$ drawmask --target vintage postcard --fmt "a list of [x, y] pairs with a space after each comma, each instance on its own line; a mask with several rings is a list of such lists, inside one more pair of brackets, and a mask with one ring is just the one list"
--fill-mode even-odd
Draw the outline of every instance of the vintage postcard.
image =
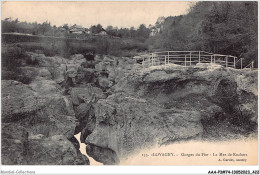
[[[1, 6], [1, 148], [1, 165], [118, 165], [186, 165], [217, 165], [258, 165], [258, 12], [258, 1], [99, 1], [2, 1]], [[259, 174], [257, 169], [248, 173]]]

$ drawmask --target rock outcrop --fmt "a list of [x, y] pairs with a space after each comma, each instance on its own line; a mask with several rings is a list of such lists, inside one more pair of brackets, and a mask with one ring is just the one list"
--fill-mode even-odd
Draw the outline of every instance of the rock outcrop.
[[72, 143], [63, 136], [61, 135], [56, 135], [46, 138], [40, 138], [31, 136], [29, 140], [28, 159], [28, 160], [27, 164], [32, 165], [71, 165], [76, 164], [77, 152]]
[[[20, 126], [27, 128], [29, 133], [34, 134], [42, 134], [47, 137], [55, 135], [63, 135], [68, 138], [72, 137], [74, 133], [74, 129], [76, 126], [75, 115], [71, 105], [66, 97], [60, 94], [56, 93], [45, 93], [53, 90], [49, 90], [40, 88], [35, 91], [28, 85], [23, 84], [19, 82], [11, 80], [2, 80], [2, 121], [5, 123], [19, 123]], [[54, 87], [48, 86], [52, 89]], [[66, 124], [70, 122], [70, 125]]]
[[115, 165], [119, 163], [120, 162], [115, 152], [115, 151], [112, 150], [108, 148], [103, 148], [95, 145], [89, 144], [87, 144], [86, 147], [86, 151], [88, 155], [92, 157], [97, 161], [101, 162], [105, 165]]
[[[257, 70], [236, 70], [222, 67], [218, 65], [200, 64], [194, 67], [185, 68], [179, 65], [155, 66], [138, 72], [138, 67], [133, 67], [133, 60], [125, 57], [121, 58], [110, 56], [85, 56], [78, 54], [68, 59], [57, 57], [46, 57], [42, 54], [28, 53], [28, 58], [22, 62], [21, 71], [25, 77], [31, 77], [27, 84], [12, 80], [2, 80], [2, 156], [3, 164], [85, 165], [89, 164], [89, 159], [79, 152], [79, 144], [73, 136], [81, 132], [80, 141], [86, 144], [86, 151], [89, 156], [106, 165], [115, 165], [132, 154], [152, 146], [170, 144], [177, 141], [191, 139], [208, 139], [210, 134], [218, 133], [215, 123], [221, 127], [225, 121], [227, 128], [231, 128], [230, 134], [246, 135], [256, 130], [257, 122]], [[26, 65], [32, 63], [37, 65]]]
[[[2, 145], [2, 159], [4, 164], [32, 164], [59, 165], [63, 164], [70, 165], [76, 164], [83, 165], [89, 165], [89, 161], [87, 157], [81, 154], [68, 139], [74, 137], [75, 128], [78, 121], [75, 115], [72, 102], [70, 95], [66, 95], [66, 85], [68, 80], [74, 81], [71, 74], [78, 75], [81, 65], [85, 60], [81, 55], [75, 55], [69, 60], [59, 57], [46, 57], [41, 54], [28, 53], [27, 60], [24, 60], [23, 66], [20, 68], [25, 77], [29, 77], [30, 81], [26, 84], [12, 80], [2, 80], [2, 117], [3, 127], [2, 141], [5, 141]], [[27, 66], [28, 61], [30, 63], [37, 63], [37, 65]], [[84, 96], [80, 96], [80, 100], [85, 100]], [[74, 67], [74, 72], [70, 71]], [[16, 126], [17, 130], [13, 130]], [[14, 153], [16, 155], [9, 156]]]
[[2, 163], [5, 165], [75, 165], [89, 165], [88, 159], [78, 151], [76, 149], [70, 141], [62, 135], [55, 135], [48, 137], [42, 134], [33, 135], [28, 132], [27, 128], [23, 127], [18, 124], [14, 123], [2, 123]]
[[86, 144], [92, 144], [104, 148], [114, 150], [119, 158], [126, 158], [129, 154], [134, 152], [138, 149], [143, 149], [156, 144], [166, 144], [172, 141], [182, 139], [186, 139], [200, 136], [203, 131], [200, 121], [201, 117], [199, 112], [174, 109], [164, 109], [157, 106], [144, 99], [138, 98], [121, 93], [116, 93], [103, 100], [99, 100], [95, 106], [96, 128], [86, 139]]
[[20, 165], [27, 164], [27, 159], [26, 157], [27, 153], [28, 148], [29, 150], [28, 141], [28, 134], [27, 129], [23, 127], [18, 125], [14, 125], [13, 123], [3, 123], [2, 121], [1, 128], [1, 156], [2, 164], [7, 165]]
[[87, 104], [96, 102], [98, 100], [104, 98], [106, 98], [106, 96], [100, 88], [94, 87], [90, 85], [86, 85], [84, 88], [80, 87], [72, 88], [70, 92], [70, 93], [72, 100], [73, 105], [79, 106], [81, 103], [87, 103]]
[[[210, 67], [202, 67], [198, 65], [198, 67], [192, 68], [184, 68], [179, 66], [174, 68], [163, 69], [155, 67], [139, 73], [130, 73], [119, 81], [116, 85], [112, 87], [113, 94], [104, 99], [99, 100], [95, 106], [95, 113], [96, 123], [95, 128], [85, 141], [87, 145], [97, 146], [105, 150], [110, 149], [115, 151], [114, 158], [119, 157], [119, 160], [125, 159], [130, 155], [150, 146], [168, 144], [180, 140], [184, 140], [194, 138], [201, 138], [205, 133], [204, 128], [208, 127], [205, 121], [209, 119], [215, 120], [216, 116], [220, 114], [224, 116], [225, 119], [230, 120], [233, 125], [236, 125], [236, 121], [243, 118], [252, 128], [257, 122], [256, 118], [257, 114], [257, 71], [253, 71], [228, 69], [218, 66]], [[243, 127], [238, 125], [235, 127]]]
[[[256, 109], [257, 101], [257, 71], [228, 69], [222, 67], [206, 68], [194, 68], [183, 68], [160, 70], [155, 69], [151, 71], [144, 72], [141, 74], [130, 74], [115, 86], [115, 92], [119, 92], [123, 91], [135, 96], [139, 96], [149, 100], [156, 104], [161, 105], [165, 108], [169, 108], [174, 107], [182, 109], [200, 111], [203, 117], [208, 117], [221, 110], [225, 107], [221, 106], [220, 103], [225, 104], [230, 103], [233, 109], [238, 106], [243, 107], [248, 100], [252, 108], [248, 106], [251, 114], [248, 118], [254, 120], [257, 113]], [[223, 109], [227, 113], [231, 113], [238, 110], [231, 111], [228, 109]], [[246, 108], [242, 108], [240, 109], [246, 112]]]

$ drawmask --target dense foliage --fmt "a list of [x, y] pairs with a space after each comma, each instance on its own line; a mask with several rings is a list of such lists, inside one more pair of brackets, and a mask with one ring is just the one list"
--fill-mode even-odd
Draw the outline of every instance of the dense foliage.
[[[189, 11], [186, 15], [165, 17], [159, 17], [156, 23], [147, 27], [143, 23], [137, 28], [118, 28], [114, 26], [107, 26], [105, 29], [109, 36], [114, 36], [122, 41], [117, 41], [113, 39], [105, 38], [95, 38], [87, 37], [87, 34], [78, 35], [78, 34], [68, 34], [69, 26], [66, 24], [58, 27], [52, 26], [48, 21], [41, 24], [33, 23], [19, 22], [18, 19], [14, 21], [2, 21], [2, 32], [7, 33], [11, 32], [26, 33], [35, 35], [56, 36], [62, 36], [65, 38], [88, 38], [88, 44], [84, 43], [70, 50], [80, 50], [76, 48], [89, 48], [91, 43], [97, 53], [112, 54], [119, 56], [126, 51], [135, 50], [130, 54], [125, 55], [132, 55], [139, 51], [144, 51], [149, 47], [149, 51], [166, 50], [199, 50], [222, 54], [232, 55], [244, 58], [244, 66], [254, 60], [257, 66], [257, 59], [258, 45], [257, 41], [258, 35], [258, 15], [257, 2], [252, 1], [248, 2], [238, 1], [203, 1], [197, 3], [191, 7]], [[92, 34], [97, 34], [104, 29], [101, 24], [91, 26], [88, 30]], [[54, 51], [51, 55], [61, 52], [62, 51]], [[65, 51], [69, 49], [62, 47]], [[72, 43], [70, 47], [75, 44]]]
[[[68, 23], [58, 27], [54, 25], [53, 27], [50, 23], [51, 22], [43, 22], [42, 24], [35, 22], [33, 23], [21, 22], [17, 19], [13, 21], [8, 21], [2, 20], [2, 32], [5, 33], [23, 33], [35, 35], [53, 36], [58, 37], [63, 37], [76, 38], [75, 35], [71, 34], [68, 33], [69, 29]], [[133, 27], [129, 28], [122, 28], [118, 29], [117, 27], [110, 26], [112, 25], [107, 26], [106, 31], [109, 35], [114, 36], [121, 38], [134, 38], [141, 41], [145, 41], [149, 36], [150, 32], [150, 29], [148, 28], [143, 24], [141, 24], [137, 29]], [[85, 30], [90, 32], [90, 34], [96, 34], [97, 34], [103, 30], [104, 30], [103, 26], [100, 24], [96, 24], [98, 25], [93, 25], [88, 29], [86, 28]], [[86, 34], [82, 37], [87, 37], [89, 34]]]
[[229, 2], [199, 2], [191, 8], [187, 15], [163, 18], [159, 18], [155, 26], [156, 35], [148, 39], [147, 43], [152, 46], [151, 50], [200, 50], [217, 53], [232, 55], [245, 58], [246, 64], [254, 60], [257, 64], [257, 55], [258, 45], [257, 41], [258, 35], [257, 20], [257, 2], [227, 1]]

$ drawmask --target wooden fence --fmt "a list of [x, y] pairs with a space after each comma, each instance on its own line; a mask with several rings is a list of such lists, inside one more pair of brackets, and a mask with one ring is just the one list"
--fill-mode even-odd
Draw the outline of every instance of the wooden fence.
[[[138, 56], [134, 57], [136, 65], [137, 64], [142, 64], [142, 68], [147, 68], [153, 66], [165, 65], [166, 66], [172, 64], [183, 65], [181, 66], [187, 67], [194, 66], [198, 63], [213, 63], [221, 65], [225, 67], [238, 68], [242, 69], [243, 68], [243, 58], [238, 59], [237, 57], [229, 55], [225, 55], [217, 54], [201, 51], [165, 51], [163, 52], [156, 52]], [[253, 62], [248, 65], [248, 66], [252, 68], [254, 63]]]

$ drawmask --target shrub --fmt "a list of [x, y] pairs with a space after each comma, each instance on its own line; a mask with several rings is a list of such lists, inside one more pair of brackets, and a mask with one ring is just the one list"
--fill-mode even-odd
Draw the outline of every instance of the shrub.
[[[6, 51], [2, 52], [2, 76], [1, 78], [5, 80], [14, 80], [19, 81], [25, 84], [29, 84], [33, 78], [33, 75], [29, 77], [24, 74], [21, 70], [20, 66], [22, 65], [23, 60], [26, 60], [27, 63], [28, 57], [23, 50], [20, 45], [16, 45], [14, 46], [7, 46], [9, 47], [2, 46], [2, 48], [5, 47], [4, 50]], [[32, 62], [35, 64], [36, 64], [36, 62]]]
[[33, 75], [29, 77], [24, 74], [21, 70], [20, 68], [16, 67], [15, 69], [10, 71], [6, 70], [3, 70], [2, 73], [2, 80], [15, 80], [21, 82], [25, 84], [30, 84], [34, 77]]

